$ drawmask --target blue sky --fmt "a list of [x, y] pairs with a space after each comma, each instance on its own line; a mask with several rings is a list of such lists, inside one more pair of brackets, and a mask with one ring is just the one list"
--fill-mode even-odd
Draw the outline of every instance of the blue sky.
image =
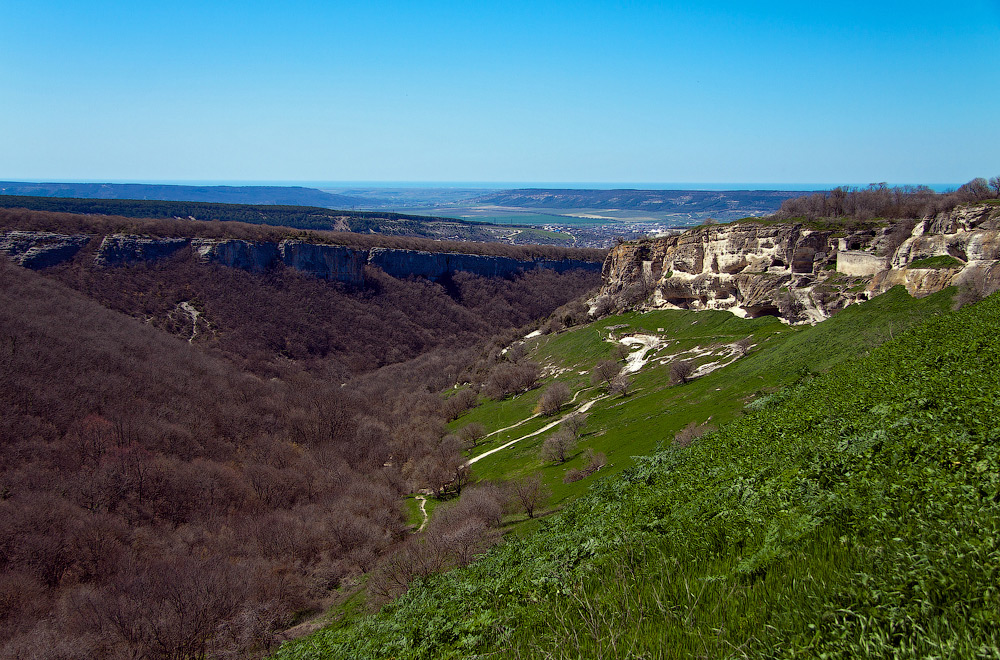
[[937, 183], [1000, 175], [1000, 0], [953, 2], [712, 2], [710, 8], [670, 2], [191, 2], [153, 3], [4, 1], [0, 13], [0, 179], [18, 180], [487, 181]]

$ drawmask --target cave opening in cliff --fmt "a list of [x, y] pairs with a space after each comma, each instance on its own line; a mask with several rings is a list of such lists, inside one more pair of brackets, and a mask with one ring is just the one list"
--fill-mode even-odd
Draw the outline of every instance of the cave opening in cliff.
[[761, 305], [761, 306], [745, 308], [749, 318], [760, 318], [766, 316], [780, 317], [781, 315], [780, 311], [776, 306], [770, 305]]

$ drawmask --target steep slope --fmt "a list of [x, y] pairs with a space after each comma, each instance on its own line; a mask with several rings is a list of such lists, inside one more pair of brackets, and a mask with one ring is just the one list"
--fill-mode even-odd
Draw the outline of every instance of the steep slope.
[[[317, 277], [280, 261], [255, 270], [253, 257], [270, 236], [273, 254], [289, 232], [205, 222], [198, 237], [142, 231], [178, 227], [188, 223], [14, 213], [19, 228], [4, 232], [0, 272], [0, 402], [6, 411], [0, 430], [0, 658], [247, 657], [272, 645], [275, 633], [321, 607], [341, 585], [352, 585], [408, 538], [402, 497], [412, 490], [405, 464], [461, 465], [460, 448], [443, 441], [445, 414], [440, 392], [477, 355], [484, 338], [536, 319], [596, 284], [596, 274], [538, 269], [490, 278], [450, 269], [436, 278], [396, 278], [365, 262], [356, 287]], [[245, 263], [221, 265], [198, 258], [194, 242], [203, 247], [244, 247]], [[494, 254], [467, 255], [489, 262], [553, 248], [485, 247]], [[98, 232], [124, 224], [138, 233]], [[300, 241], [297, 246], [340, 247]]]
[[[1000, 437], [992, 430], [1000, 388], [993, 340], [1000, 325], [1000, 298], [948, 313], [948, 291], [916, 302], [937, 301], [938, 316], [906, 334], [897, 325], [906, 315], [906, 293], [896, 289], [811, 328], [768, 340], [748, 356], [691, 383], [673, 387], [674, 405], [645, 406], [632, 397], [604, 402], [591, 410], [588, 428], [598, 439], [608, 435], [627, 449], [642, 436], [667, 442], [679, 427], [661, 413], [703, 421], [705, 394], [780, 368], [783, 347], [794, 348], [790, 363], [830, 369], [822, 375], [800, 368], [797, 382], [771, 395], [758, 394], [738, 418], [696, 441], [661, 449], [618, 478], [606, 478], [531, 535], [511, 537], [475, 565], [413, 583], [406, 595], [371, 618], [349, 618], [302, 643], [283, 646], [276, 658], [397, 657], [478, 657], [498, 652], [519, 657], [795, 657], [827, 654], [831, 657], [989, 656], [998, 644], [996, 579], [1000, 556], [995, 540], [1000, 529]], [[888, 342], [861, 355], [847, 329], [879, 328]], [[834, 364], [834, 354], [858, 357]]]
[[0, 402], [5, 412], [0, 431], [0, 657], [168, 657], [245, 649], [267, 642], [273, 629], [290, 621], [295, 610], [313, 607], [321, 593], [384, 551], [403, 530], [396, 485], [367, 463], [355, 440], [356, 416], [369, 408], [355, 392], [305, 376], [262, 379], [237, 371], [229, 362], [204, 354], [197, 346], [107, 309], [52, 280], [0, 261]]

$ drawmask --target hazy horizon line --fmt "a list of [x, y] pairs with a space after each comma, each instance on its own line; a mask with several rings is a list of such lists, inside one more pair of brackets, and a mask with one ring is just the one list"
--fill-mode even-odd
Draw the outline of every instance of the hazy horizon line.
[[[631, 189], [640, 190], [681, 190], [736, 191], [762, 190], [771, 191], [824, 191], [839, 187], [866, 187], [873, 182], [628, 182], [534, 181], [401, 181], [379, 180], [343, 181], [329, 180], [262, 180], [190, 179], [25, 179], [9, 178], [3, 180], [10, 183], [58, 184], [115, 184], [209, 186], [232, 186], [305, 187], [323, 190], [359, 188], [372, 189], [493, 189], [497, 190], [514, 189], [556, 189], [601, 190]], [[939, 192], [956, 189], [961, 183], [888, 182], [890, 186], [923, 185]]]

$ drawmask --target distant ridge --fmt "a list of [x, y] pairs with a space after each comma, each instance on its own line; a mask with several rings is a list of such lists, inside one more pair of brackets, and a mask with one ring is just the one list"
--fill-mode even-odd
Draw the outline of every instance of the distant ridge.
[[753, 190], [712, 191], [704, 190], [647, 190], [625, 189], [606, 190], [586, 189], [554, 189], [520, 189], [499, 191], [476, 199], [476, 203], [510, 207], [565, 209], [595, 208], [679, 213], [708, 212], [730, 219], [727, 214], [734, 212], [742, 216], [774, 213], [779, 209], [783, 200], [803, 196], [803, 191]]
[[281, 205], [317, 206], [331, 208], [347, 208], [372, 203], [368, 200], [325, 192], [317, 189], [298, 186], [205, 186], [158, 184], [72, 183], [46, 182], [42, 183], [0, 181], [0, 194], [95, 199], [123, 199]]

